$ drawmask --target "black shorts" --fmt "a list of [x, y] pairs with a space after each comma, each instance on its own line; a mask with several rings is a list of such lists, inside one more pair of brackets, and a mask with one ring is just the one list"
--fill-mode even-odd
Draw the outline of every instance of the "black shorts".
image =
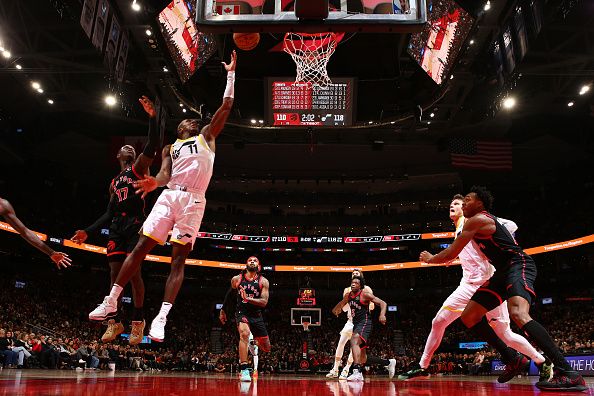
[[254, 338], [263, 338], [268, 337], [267, 330], [262, 316], [256, 316], [248, 315], [244, 313], [236, 313], [236, 320], [238, 327], [240, 323], [246, 323], [249, 327], [252, 334]]
[[123, 256], [123, 258], [135, 248], [139, 238], [139, 231], [144, 221], [143, 217], [138, 216], [120, 215], [116, 215], [113, 219], [109, 229], [109, 238], [107, 246], [107, 256], [110, 258], [117, 258], [114, 256]]
[[479, 304], [489, 311], [502, 304], [503, 301], [515, 296], [519, 296], [525, 298], [530, 304], [536, 296], [534, 289], [534, 284], [537, 273], [536, 264], [530, 256], [523, 256], [513, 262], [507, 270], [503, 269], [498, 269], [492, 277], [476, 291], [471, 299]]
[[361, 340], [361, 342], [359, 345], [361, 349], [367, 348], [369, 345], [369, 339], [372, 329], [372, 321], [370, 316], [366, 319], [361, 321], [356, 321], [358, 322], [353, 321], [353, 334], [358, 334]]

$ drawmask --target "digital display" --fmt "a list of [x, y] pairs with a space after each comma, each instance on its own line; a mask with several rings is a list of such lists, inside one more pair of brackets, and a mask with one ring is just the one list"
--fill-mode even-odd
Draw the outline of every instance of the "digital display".
[[316, 306], [315, 289], [309, 288], [301, 288], [299, 292], [299, 297], [297, 300], [297, 305], [300, 306]]
[[488, 343], [486, 342], [465, 342], [463, 343], [459, 343], [459, 348], [462, 349], [480, 349], [484, 348], [488, 346]]
[[[144, 344], [151, 344], [152, 342], [152, 340], [147, 336], [143, 336], [141, 343]], [[129, 340], [130, 334], [126, 333], [122, 333], [121, 336], [123, 339], [128, 340]]]
[[215, 306], [216, 309], [219, 310], [223, 308], [223, 304], [221, 303], [217, 303]]
[[421, 239], [421, 235], [419, 234], [402, 234], [398, 235], [387, 235], [383, 237], [383, 242], [390, 241], [406, 241], [417, 240]]
[[25, 282], [20, 281], [16, 281], [15, 284], [15, 288], [19, 288], [21, 289], [25, 288], [26, 284]]
[[233, 235], [232, 234], [216, 233], [200, 232], [197, 234], [197, 238], [218, 239], [227, 240], [231, 240], [231, 239]]
[[428, 12], [428, 22], [421, 33], [412, 33], [408, 48], [409, 53], [429, 76], [438, 84], [442, 83], [447, 76], [474, 22], [473, 17], [451, 0], [432, 0], [427, 2]]
[[316, 84], [296, 82], [288, 78], [284, 79], [278, 79], [268, 78], [267, 83], [267, 89], [269, 101], [268, 114], [268, 124], [276, 126], [349, 126], [353, 124], [354, 92], [354, 78], [334, 78], [332, 84], [323, 87]]
[[398, 308], [397, 310], [397, 306], [393, 305], [389, 306], [388, 307], [388, 312], [397, 312]]
[[121, 299], [122, 303], [132, 303], [132, 301], [131, 297], [129, 297], [123, 296]]
[[232, 238], [233, 241], [237, 241], [254, 242], [263, 243], [271, 241], [269, 236], [260, 236], [240, 235], [233, 235]]
[[548, 304], [552, 304], [553, 303], [553, 299], [549, 297], [550, 298], [543, 298], [542, 300], [542, 304], [544, 305]]
[[210, 34], [205, 34], [198, 31], [195, 23], [196, 15], [196, 1], [184, 0], [173, 0], [167, 7], [160, 12], [158, 19], [160, 28], [181, 80], [185, 82], [213, 55], [216, 50], [216, 44], [215, 37]]

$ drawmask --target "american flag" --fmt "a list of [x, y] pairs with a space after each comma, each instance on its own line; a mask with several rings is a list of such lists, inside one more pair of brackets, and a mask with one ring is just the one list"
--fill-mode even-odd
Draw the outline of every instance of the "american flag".
[[450, 149], [452, 165], [458, 167], [477, 169], [498, 170], [512, 170], [512, 144], [508, 141], [487, 141], [465, 138], [454, 138], [450, 140]]

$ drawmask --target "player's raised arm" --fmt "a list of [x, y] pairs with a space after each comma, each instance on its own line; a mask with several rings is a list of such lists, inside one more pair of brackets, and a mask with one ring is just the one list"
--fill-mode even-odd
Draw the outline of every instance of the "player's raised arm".
[[65, 268], [71, 265], [71, 260], [66, 253], [56, 252], [47, 245], [34, 233], [25, 226], [16, 215], [13, 207], [6, 199], [0, 199], [0, 213], [9, 225], [11, 225], [20, 235], [24, 239], [31, 245], [49, 256], [59, 269], [63, 267]]
[[146, 175], [149, 173], [149, 169], [155, 157], [160, 144], [160, 139], [159, 128], [156, 117], [157, 113], [153, 103], [147, 96], [143, 96], [138, 100], [149, 117], [148, 140], [142, 153], [137, 158], [134, 164], [135, 171], [140, 175]]
[[234, 49], [231, 55], [231, 62], [228, 64], [222, 62], [227, 72], [227, 83], [222, 103], [218, 110], [215, 113], [210, 123], [204, 127], [201, 132], [208, 144], [213, 148], [212, 145], [222, 130], [227, 119], [231, 111], [234, 99], [234, 93], [235, 71], [237, 60], [237, 55]]

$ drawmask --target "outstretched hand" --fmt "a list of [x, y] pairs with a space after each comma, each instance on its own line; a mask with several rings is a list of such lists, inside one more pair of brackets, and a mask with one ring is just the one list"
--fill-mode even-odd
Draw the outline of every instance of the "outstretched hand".
[[54, 252], [50, 257], [51, 259], [56, 265], [58, 269], [65, 268], [66, 268], [72, 265], [72, 261], [66, 253], [58, 252]]
[[420, 253], [419, 260], [420, 262], [429, 263], [430, 261], [433, 257], [433, 255], [427, 251], [424, 251]]
[[228, 73], [230, 71], [235, 71], [236, 67], [237, 59], [237, 55], [235, 50], [233, 50], [231, 56], [231, 62], [228, 64], [224, 62], [221, 62]]
[[147, 194], [154, 190], [158, 187], [158, 183], [155, 177], [151, 176], [146, 176], [145, 178], [134, 182], [133, 185], [136, 189], [136, 194], [142, 194], [140, 198], [145, 198]]
[[83, 230], [77, 230], [71, 240], [77, 244], [81, 244], [85, 242], [87, 240], [88, 236], [87, 232]]
[[143, 107], [145, 112], [149, 115], [150, 119], [156, 117], [156, 111], [155, 107], [153, 103], [147, 96], [143, 95], [139, 100], [139, 101]]

